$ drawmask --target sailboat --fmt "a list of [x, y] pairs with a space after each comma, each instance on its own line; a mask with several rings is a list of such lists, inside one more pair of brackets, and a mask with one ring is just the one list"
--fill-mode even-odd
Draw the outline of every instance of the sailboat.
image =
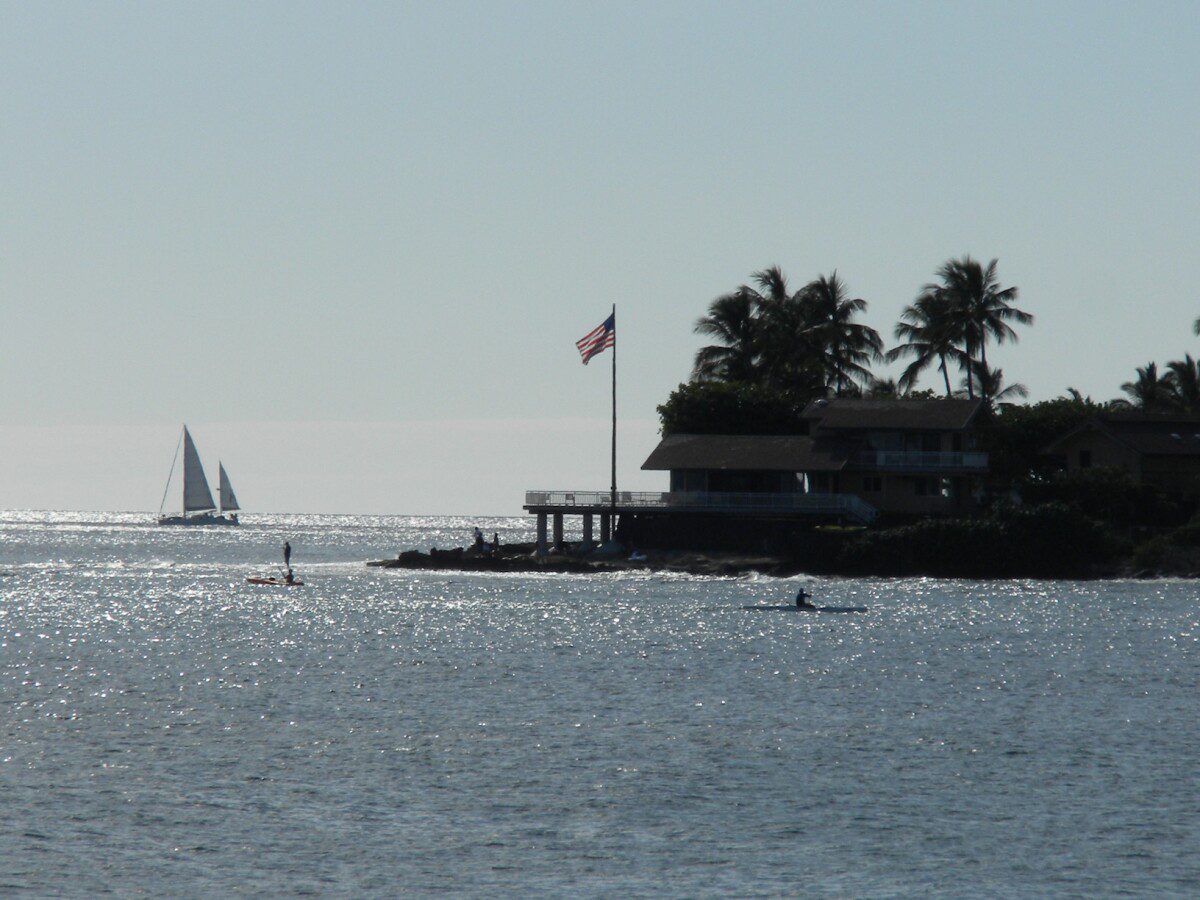
[[195, 445], [186, 425], [184, 424], [181, 439], [183, 455], [182, 502], [180, 515], [162, 514], [179, 452], [178, 445], [160, 507], [158, 525], [238, 525], [238, 503], [231, 484], [222, 464], [219, 463], [219, 508], [215, 503]]
[[218, 465], [219, 471], [219, 489], [218, 494], [219, 514], [230, 513], [231, 522], [237, 523], [237, 511], [241, 509], [223, 464], [219, 461]]

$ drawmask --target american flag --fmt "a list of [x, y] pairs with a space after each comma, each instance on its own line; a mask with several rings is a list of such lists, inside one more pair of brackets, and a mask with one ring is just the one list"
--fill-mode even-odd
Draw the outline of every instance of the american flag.
[[577, 347], [585, 366], [592, 358], [610, 347], [615, 347], [615, 311], [603, 323], [577, 342]]

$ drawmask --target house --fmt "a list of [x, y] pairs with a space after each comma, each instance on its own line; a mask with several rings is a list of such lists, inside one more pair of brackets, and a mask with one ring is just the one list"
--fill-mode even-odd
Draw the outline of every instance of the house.
[[642, 469], [669, 471], [671, 494], [682, 496], [739, 493], [831, 495], [861, 500], [876, 511], [898, 517], [964, 514], [974, 507], [988, 469], [987, 454], [978, 450], [978, 427], [987, 408], [981, 400], [953, 399], [884, 399], [835, 398], [811, 402], [801, 416], [808, 434], [791, 436], [678, 434], [666, 436], [643, 464]]
[[1057, 439], [1044, 449], [1042, 453], [1056, 458], [1063, 471], [1075, 475], [1097, 468], [1119, 469], [1128, 473], [1135, 482], [1155, 485], [1169, 492], [1190, 495], [1200, 494], [1200, 415], [1131, 412], [1105, 413]]
[[967, 514], [976, 508], [988, 470], [988, 454], [980, 451], [979, 430], [988, 412], [981, 399], [833, 399], [813, 401], [802, 413], [800, 435], [671, 434], [664, 437], [641, 468], [669, 473], [669, 489], [658, 492], [527, 490], [523, 509], [537, 517], [538, 551], [564, 546], [564, 518], [580, 516], [583, 547], [594, 545], [594, 521], [599, 519], [601, 543], [613, 535], [636, 546], [767, 551], [772, 547], [790, 546], [815, 523], [834, 522], [867, 525], [880, 520]]

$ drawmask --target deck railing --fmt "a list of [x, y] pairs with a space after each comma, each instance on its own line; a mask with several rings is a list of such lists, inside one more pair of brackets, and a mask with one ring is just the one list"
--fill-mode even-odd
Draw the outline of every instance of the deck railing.
[[[635, 509], [710, 512], [731, 512], [802, 513], [817, 515], [843, 516], [864, 523], [873, 521], [876, 511], [872, 506], [855, 495], [808, 493], [702, 492], [635, 492], [617, 491], [616, 506], [622, 510]], [[525, 497], [525, 506], [561, 509], [594, 509], [610, 506], [613, 498], [610, 491], [527, 491]]]
[[881, 451], [862, 451], [854, 455], [854, 464], [876, 467], [882, 469], [913, 469], [929, 471], [958, 469], [975, 470], [986, 470], [988, 466], [988, 454], [983, 452], [904, 451]]

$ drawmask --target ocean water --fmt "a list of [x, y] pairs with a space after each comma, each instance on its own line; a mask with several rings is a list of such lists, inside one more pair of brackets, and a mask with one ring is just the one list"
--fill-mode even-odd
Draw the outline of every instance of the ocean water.
[[[509, 540], [530, 538], [527, 519], [251, 517], [240, 530], [157, 529], [143, 515], [0, 512], [0, 895], [325, 895], [594, 896], [1195, 895], [1200, 889], [1200, 591], [1193, 582], [996, 582], [672, 577], [646, 574], [532, 577], [384, 571], [362, 565], [405, 548], [464, 544], [473, 524]], [[270, 570], [288, 538], [304, 589], [252, 588], [244, 576]], [[824, 604], [869, 607], [865, 614], [830, 615], [742, 608], [789, 601], [802, 583]]]

